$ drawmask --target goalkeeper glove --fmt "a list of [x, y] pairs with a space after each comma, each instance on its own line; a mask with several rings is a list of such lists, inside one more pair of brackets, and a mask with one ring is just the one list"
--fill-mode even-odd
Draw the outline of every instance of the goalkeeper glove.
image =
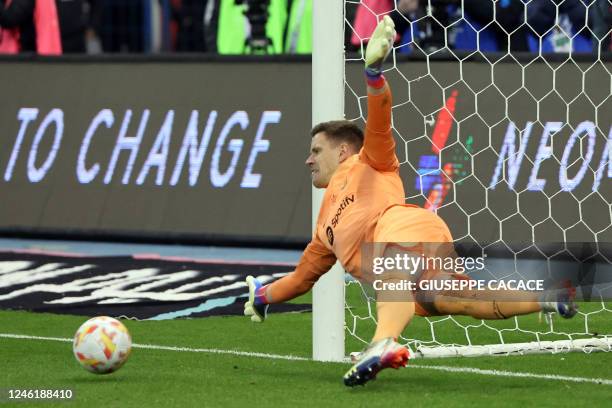
[[396, 35], [394, 23], [392, 19], [388, 16], [384, 16], [384, 18], [379, 22], [370, 39], [366, 48], [365, 63], [365, 68], [368, 79], [375, 80], [379, 79], [382, 72], [382, 65], [390, 52]]
[[264, 321], [266, 317], [269, 304], [266, 303], [265, 294], [265, 287], [255, 278], [249, 275], [246, 279], [249, 291], [249, 300], [244, 305], [244, 316], [251, 316], [251, 321], [260, 323]]

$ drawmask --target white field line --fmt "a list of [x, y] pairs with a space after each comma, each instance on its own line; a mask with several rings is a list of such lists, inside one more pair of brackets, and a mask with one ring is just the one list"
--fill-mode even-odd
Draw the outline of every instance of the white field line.
[[[135, 348], [173, 351], [219, 354], [225, 354], [252, 357], [256, 357], [280, 360], [301, 361], [310, 361], [310, 359], [303, 357], [288, 355], [280, 355], [263, 353], [239, 351], [235, 350], [210, 349], [206, 348], [192, 348], [142, 344], [133, 343], [131, 347]], [[56, 341], [59, 342], [71, 342], [74, 340], [68, 338], [46, 337], [23, 335], [16, 334], [0, 333], [0, 338], [26, 339], [31, 340]]]
[[[500, 377], [533, 378], [547, 380], [562, 381], [582, 383], [592, 383], [606, 385], [612, 385], [612, 379], [579, 377], [557, 375], [541, 374], [526, 372], [520, 372], [493, 370], [468, 367], [459, 367], [431, 365], [409, 364], [407, 368], [418, 369], [427, 369], [447, 372], [460, 373], [466, 373]], [[272, 354], [231, 350], [200, 348], [177, 347], [145, 344], [134, 344], [131, 346], [135, 348], [159, 350], [200, 353], [223, 354], [241, 356], [293, 361], [312, 361], [311, 359], [297, 356]], [[22, 339], [65, 342], [71, 343], [73, 340], [68, 338], [46, 337], [4, 333], [0, 333], [0, 338]]]

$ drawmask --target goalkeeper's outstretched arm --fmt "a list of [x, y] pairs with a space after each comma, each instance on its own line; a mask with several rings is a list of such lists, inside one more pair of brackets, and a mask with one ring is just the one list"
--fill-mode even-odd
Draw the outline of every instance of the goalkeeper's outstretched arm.
[[258, 280], [251, 276], [247, 277], [247, 282], [249, 289], [249, 299], [244, 306], [244, 315], [251, 316], [251, 320], [257, 322], [262, 322], [265, 320], [267, 308], [269, 304], [286, 302], [307, 292], [313, 287], [317, 280], [333, 266], [336, 261], [335, 255], [322, 244], [316, 235], [305, 250], [295, 270], [281, 278], [268, 285], [262, 285]]
[[365, 60], [365, 70], [368, 93], [368, 113], [366, 125], [364, 145], [361, 154], [362, 159], [377, 171], [394, 171], [398, 169], [399, 164], [395, 151], [395, 143], [391, 129], [391, 115], [392, 97], [389, 87], [382, 73], [382, 67], [391, 50], [396, 35], [393, 21], [386, 15], [376, 28], [367, 46]]

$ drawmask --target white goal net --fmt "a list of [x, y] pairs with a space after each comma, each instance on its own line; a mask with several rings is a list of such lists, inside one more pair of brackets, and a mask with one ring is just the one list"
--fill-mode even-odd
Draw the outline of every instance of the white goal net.
[[[427, 1], [377, 0], [345, 1], [347, 50], [345, 64], [345, 117], [364, 124], [366, 118], [366, 99], [362, 68], [366, 42], [377, 20], [389, 13], [397, 24], [398, 38], [384, 73], [393, 90], [393, 127], [407, 202], [435, 210], [449, 226], [456, 243], [489, 257], [488, 266], [478, 277], [496, 279], [527, 279], [537, 276], [553, 280], [572, 275], [581, 300], [578, 315], [568, 320], [540, 314], [495, 321], [481, 321], [466, 317], [441, 317], [415, 318], [401, 338], [417, 356], [479, 355], [579, 350], [586, 352], [612, 349], [612, 76], [610, 16], [612, 5], [608, 0], [561, 1], [557, 0], [506, 1], [432, 0]], [[348, 351], [356, 351], [370, 340], [376, 321], [375, 302], [359, 282], [347, 278], [345, 321]]]

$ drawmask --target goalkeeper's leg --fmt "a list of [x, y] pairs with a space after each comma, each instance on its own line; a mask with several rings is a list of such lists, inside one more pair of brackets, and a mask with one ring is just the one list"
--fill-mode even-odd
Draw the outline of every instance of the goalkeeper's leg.
[[507, 296], [516, 296], [518, 293], [509, 293], [505, 294], [496, 292], [494, 293], [482, 293], [491, 291], [465, 291], [458, 295], [436, 295], [433, 303], [434, 307], [438, 314], [443, 315], [465, 315], [480, 319], [505, 319], [510, 317], [538, 312], [542, 310], [541, 306], [536, 297], [531, 294], [525, 293], [524, 295], [533, 298], [530, 300], [496, 300], [493, 298], [504, 299], [511, 299]]
[[[433, 306], [437, 313], [443, 315], [465, 315], [480, 319], [501, 319], [538, 312], [556, 313], [565, 318], [572, 318], [577, 312], [577, 306], [574, 301], [576, 289], [566, 284], [565, 286], [549, 290], [541, 294], [533, 292], [523, 291], [493, 290], [466, 290], [455, 292], [445, 292], [434, 295]], [[456, 274], [449, 274], [453, 280]]]
[[377, 315], [377, 324], [375, 333], [372, 339], [373, 342], [387, 338], [398, 338], [414, 316], [415, 312], [415, 303], [412, 301], [379, 301], [376, 303]]
[[[409, 356], [408, 349], [395, 341], [414, 316], [415, 312], [415, 305], [412, 293], [408, 291], [400, 291], [382, 296], [384, 300], [380, 300], [381, 294], [377, 293], [378, 299], [376, 304], [377, 310], [377, 325], [375, 334], [369, 346], [355, 357], [356, 362], [344, 376], [344, 383], [348, 386], [362, 385], [375, 378], [378, 372], [386, 368], [398, 368], [406, 366]], [[402, 279], [392, 278], [383, 279], [385, 284], [399, 283]]]

